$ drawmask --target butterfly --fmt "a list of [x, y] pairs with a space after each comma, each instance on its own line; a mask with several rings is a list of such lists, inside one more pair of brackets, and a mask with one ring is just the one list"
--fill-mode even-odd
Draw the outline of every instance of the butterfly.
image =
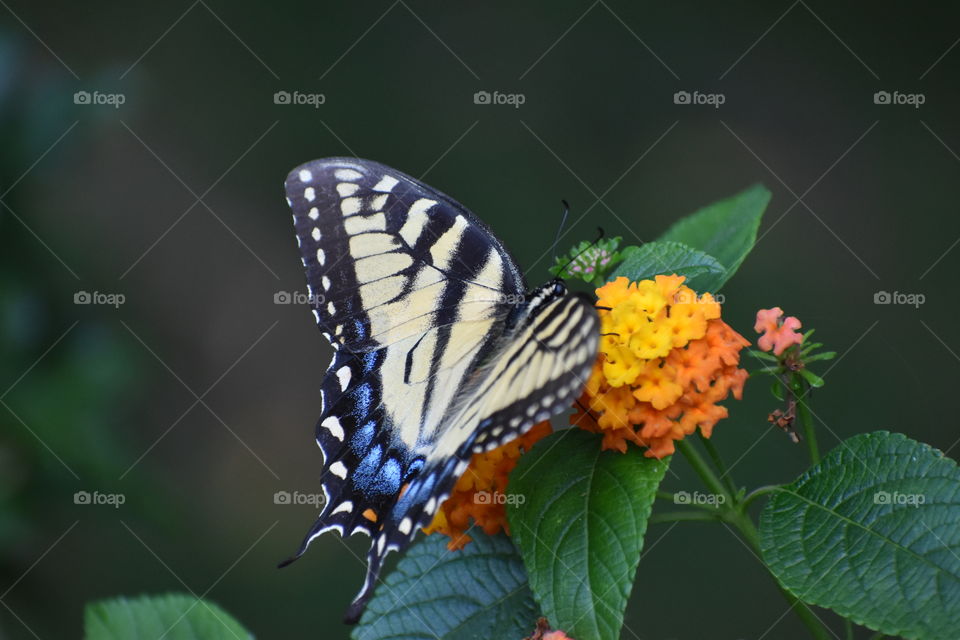
[[307, 163], [291, 171], [285, 185], [307, 281], [309, 304], [319, 327], [335, 352], [321, 383], [322, 409], [315, 436], [324, 457], [321, 481], [326, 503], [292, 561], [303, 554], [311, 542], [324, 532], [334, 531], [345, 537], [362, 532], [372, 537], [364, 583], [344, 616], [349, 623], [359, 620], [374, 589], [386, 554], [407, 548], [419, 529], [428, 525], [475, 453], [488, 451], [524, 433], [536, 424], [570, 407], [583, 388], [597, 353], [600, 323], [592, 302], [585, 295], [570, 293], [560, 278], [528, 291], [518, 266], [486, 225], [455, 200], [401, 172], [376, 162], [354, 158], [324, 158]]

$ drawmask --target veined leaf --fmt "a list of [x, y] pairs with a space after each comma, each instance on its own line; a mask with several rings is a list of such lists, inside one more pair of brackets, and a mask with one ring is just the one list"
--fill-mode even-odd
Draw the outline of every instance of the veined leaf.
[[681, 242], [712, 256], [726, 268], [722, 275], [707, 274], [690, 280], [687, 284], [696, 291], [716, 292], [737, 270], [755, 243], [760, 221], [771, 196], [770, 191], [760, 184], [751, 187], [732, 197], [713, 203], [678, 221], [661, 236], [658, 240]]
[[487, 536], [478, 527], [469, 531], [473, 541], [460, 550], [448, 551], [449, 538], [439, 535], [429, 536], [412, 546], [398, 563], [396, 568], [377, 589], [364, 614], [351, 636], [355, 640], [372, 640], [410, 638], [449, 640], [487, 640], [495, 638], [522, 638], [532, 631], [539, 614], [528, 586], [522, 561], [509, 538], [504, 535]]
[[95, 602], [87, 605], [85, 612], [85, 640], [127, 640], [162, 638], [166, 640], [252, 640], [253, 636], [232, 617], [216, 605], [184, 594], [169, 594], [157, 596], [142, 596], [134, 598], [119, 598]]
[[625, 607], [633, 585], [648, 520], [657, 489], [669, 464], [667, 460], [647, 459], [639, 448], [631, 447], [626, 454], [601, 450], [601, 436], [572, 429], [556, 433], [537, 443], [530, 452], [521, 457], [510, 477], [509, 494], [518, 498], [508, 505], [508, 515], [514, 540], [521, 552], [533, 592], [553, 627], [564, 631], [575, 640], [614, 640], [620, 637]]
[[899, 434], [879, 432], [854, 436], [833, 450], [817, 465], [775, 495], [762, 511], [760, 523], [761, 545], [765, 561], [783, 586], [803, 601], [835, 610], [853, 621], [889, 635], [921, 639], [956, 638], [960, 628], [960, 477], [957, 464], [935, 449]]

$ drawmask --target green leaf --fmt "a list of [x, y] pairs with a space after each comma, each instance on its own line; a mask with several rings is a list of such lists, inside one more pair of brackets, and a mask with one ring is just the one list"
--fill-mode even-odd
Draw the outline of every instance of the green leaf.
[[812, 386], [810, 387], [819, 388], [824, 385], [824, 380], [819, 376], [815, 374], [808, 369], [804, 368], [799, 370], [799, 374]]
[[782, 381], [778, 378], [775, 378], [771, 384], [771, 393], [776, 399], [780, 401], [784, 401], [785, 397], [783, 385]]
[[773, 355], [769, 353], [757, 350], [752, 349], [748, 349], [747, 353], [753, 357], [771, 362], [778, 363], [779, 359]]
[[694, 279], [702, 276], [717, 277], [725, 273], [725, 268], [711, 256], [678, 242], [651, 241], [641, 246], [631, 246], [623, 250], [624, 259], [612, 274], [611, 279], [624, 275], [632, 281], [650, 279], [659, 274], [676, 274], [686, 276], [688, 283]]
[[574, 429], [556, 433], [537, 443], [531, 451], [521, 457], [510, 477], [509, 495], [520, 497], [507, 510], [513, 538], [521, 552], [534, 594], [551, 624], [577, 640], [619, 639], [626, 603], [631, 591], [655, 494], [670, 462], [645, 457], [639, 448], [630, 446], [626, 454], [601, 450], [601, 436]]
[[693, 290], [716, 292], [737, 270], [754, 245], [761, 218], [771, 197], [771, 192], [759, 183], [734, 196], [709, 205], [678, 221], [661, 236], [660, 240], [682, 242], [714, 257], [727, 268], [723, 274], [703, 276], [687, 283]]
[[784, 587], [803, 601], [832, 609], [853, 621], [889, 635], [923, 639], [955, 638], [960, 627], [960, 558], [955, 550], [960, 546], [960, 470], [955, 462], [931, 447], [898, 434], [876, 432], [852, 437], [828, 454], [821, 462], [773, 497], [762, 512], [760, 522], [761, 546], [766, 563]]
[[412, 546], [398, 563], [396, 568], [377, 589], [364, 614], [351, 636], [355, 640], [378, 640], [386, 638], [424, 638], [444, 640], [486, 640], [490, 638], [521, 638], [532, 632], [539, 614], [528, 586], [523, 564], [510, 539], [503, 535], [489, 537], [476, 527], [469, 532], [474, 540], [461, 550], [449, 551], [447, 547], [448, 538], [440, 535], [429, 536]]
[[87, 605], [85, 611], [85, 640], [130, 640], [142, 638], [163, 638], [167, 640], [246, 640], [254, 638], [236, 620], [215, 604], [184, 594], [169, 594], [157, 596], [124, 597], [95, 602]]

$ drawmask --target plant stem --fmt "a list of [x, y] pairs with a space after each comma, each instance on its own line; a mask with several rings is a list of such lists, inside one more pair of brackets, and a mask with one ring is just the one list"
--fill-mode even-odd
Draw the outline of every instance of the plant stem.
[[814, 465], [820, 463], [820, 457], [815, 430], [811, 414], [805, 399], [806, 390], [802, 393], [796, 394], [796, 401], [797, 413], [804, 431], [804, 437], [806, 440], [811, 461]]
[[732, 505], [733, 495], [729, 492], [704, 459], [692, 444], [687, 439], [676, 441], [676, 447], [685, 457], [707, 487], [717, 495], [725, 496], [727, 502]]
[[652, 514], [648, 520], [649, 523], [686, 521], [716, 521], [722, 519], [722, 514], [715, 509], [713, 513], [703, 510], [698, 510], [694, 511], [676, 511]]
[[674, 494], [670, 492], [659, 490], [657, 490], [656, 494], [656, 498], [672, 502], [676, 502]]
[[[790, 605], [794, 612], [808, 629], [816, 640], [832, 640], [826, 629], [805, 603], [801, 601], [777, 583], [778, 589]], [[737, 527], [758, 558], [762, 563], [759, 535], [753, 522], [746, 513], [739, 513], [736, 517], [727, 520]]]
[[[735, 500], [735, 494], [731, 494], [689, 440], [684, 439], [675, 443], [677, 449], [681, 452], [709, 490], [726, 497], [726, 501], [719, 511], [725, 520], [737, 528], [756, 556], [762, 563], [759, 535], [753, 522], [747, 513], [741, 510]], [[778, 588], [794, 611], [816, 640], [831, 640], [827, 631], [807, 605], [791, 594], [777, 583]]]
[[698, 430], [697, 433], [704, 447], [711, 459], [714, 465], [720, 473], [720, 478], [724, 483], [731, 495], [735, 496], [737, 492], [736, 486], [730, 474], [717, 449], [711, 440], [703, 436], [702, 432]]
[[749, 504], [758, 497], [780, 490], [783, 487], [780, 485], [766, 485], [755, 489], [746, 495], [738, 504], [740, 510], [745, 511]]

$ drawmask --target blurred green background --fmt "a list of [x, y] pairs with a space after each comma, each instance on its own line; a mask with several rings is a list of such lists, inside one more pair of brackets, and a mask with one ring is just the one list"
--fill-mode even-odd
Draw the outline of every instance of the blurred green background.
[[[281, 182], [294, 165], [324, 155], [359, 155], [392, 165], [450, 193], [491, 224], [535, 284], [545, 280], [561, 197], [570, 200], [574, 224], [563, 245], [594, 236], [597, 225], [631, 243], [654, 238], [678, 217], [760, 180], [774, 192], [756, 249], [726, 289], [725, 319], [750, 338], [755, 310], [779, 304], [842, 356], [825, 366], [827, 386], [813, 399], [824, 450], [856, 432], [891, 428], [948, 451], [960, 437], [947, 409], [959, 369], [955, 282], [960, 259], [958, 90], [960, 9], [933, 4], [926, 10], [896, 2], [840, 7], [827, 3], [446, 2], [130, 3], [0, 1], [0, 605], [0, 638], [78, 638], [84, 602], [113, 595], [192, 590], [221, 604], [261, 638], [347, 638], [339, 618], [362, 579], [365, 541], [322, 537], [300, 562], [281, 572], [274, 565], [294, 550], [315, 515], [313, 507], [274, 504], [276, 491], [316, 493], [320, 456], [311, 441], [328, 350], [305, 306], [274, 304], [275, 293], [305, 289]], [[624, 638], [805, 638], [759, 563], [728, 529], [699, 523], [651, 526]], [[774, 402], [761, 382], [717, 429], [714, 440], [744, 485], [791, 481], [805, 466], [805, 452], [764, 421]], [[925, 294], [923, 306], [873, 304], [877, 291]], [[874, 103], [877, 91], [924, 94], [923, 106]], [[477, 91], [524, 95], [522, 106], [474, 103]], [[724, 95], [722, 106], [674, 103], [677, 91]], [[123, 294], [123, 305], [74, 304], [77, 293]], [[666, 489], [696, 489], [694, 477], [679, 460]], [[123, 494], [124, 505], [77, 504], [74, 494]], [[322, 105], [274, 103], [279, 92], [323, 95]]]

